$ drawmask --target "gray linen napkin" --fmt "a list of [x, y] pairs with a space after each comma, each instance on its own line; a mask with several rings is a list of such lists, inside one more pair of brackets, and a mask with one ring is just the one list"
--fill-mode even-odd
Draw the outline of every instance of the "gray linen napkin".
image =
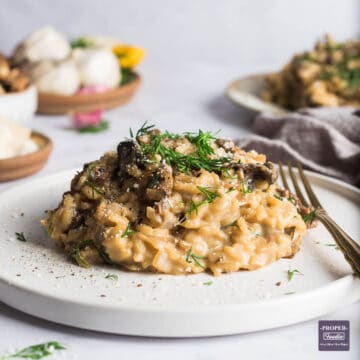
[[261, 114], [256, 117], [253, 129], [256, 135], [252, 135], [239, 141], [239, 145], [246, 150], [254, 149], [259, 152], [267, 154], [268, 160], [276, 162], [299, 161], [304, 167], [326, 175], [333, 176], [360, 187], [360, 111], [349, 107], [341, 108], [328, 108], [306, 109], [280, 116]]

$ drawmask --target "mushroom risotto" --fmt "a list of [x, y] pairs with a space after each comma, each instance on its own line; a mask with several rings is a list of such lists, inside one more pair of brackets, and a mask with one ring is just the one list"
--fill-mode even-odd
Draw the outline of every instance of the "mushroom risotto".
[[344, 43], [337, 43], [330, 36], [326, 36], [324, 40], [318, 42], [312, 51], [296, 54], [286, 66], [278, 73], [271, 74], [267, 76], [265, 86], [261, 95], [264, 100], [275, 103], [287, 109], [293, 110], [304, 107], [331, 106], [343, 106], [345, 105], [360, 106], [360, 41], [348, 41]]
[[253, 151], [245, 152], [228, 139], [220, 139], [210, 132], [175, 134], [167, 132], [162, 133], [145, 123], [135, 134], [130, 130], [131, 137], [118, 145], [117, 151], [106, 153], [98, 160], [87, 164], [72, 180], [70, 191], [64, 193], [62, 201], [56, 209], [47, 211], [47, 218], [41, 221], [49, 234], [79, 266], [87, 267], [91, 264], [108, 263], [133, 271], [148, 271], [172, 274], [198, 273], [209, 270], [215, 275], [244, 269], [251, 270], [263, 267], [281, 258], [293, 256], [299, 249], [301, 241], [313, 219], [311, 209], [304, 207], [295, 196], [282, 189], [275, 183], [277, 174], [273, 164], [266, 161], [266, 156]]

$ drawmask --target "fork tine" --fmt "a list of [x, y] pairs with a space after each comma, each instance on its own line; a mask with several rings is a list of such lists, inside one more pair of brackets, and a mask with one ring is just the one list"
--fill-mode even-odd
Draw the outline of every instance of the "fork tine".
[[313, 191], [309, 181], [304, 172], [300, 163], [298, 161], [297, 166], [298, 170], [301, 178], [303, 182], [307, 195], [308, 195], [313, 206], [318, 208], [322, 208], [322, 207], [318, 199]]
[[279, 162], [279, 168], [280, 174], [282, 181], [284, 187], [289, 191], [290, 191], [290, 189], [286, 178], [284, 173], [282, 164], [283, 163]]
[[307, 201], [303, 195], [293, 171], [290, 161], [288, 164], [288, 168], [290, 176], [292, 180], [295, 190], [296, 193], [299, 198], [304, 206], [309, 207], [309, 205]]

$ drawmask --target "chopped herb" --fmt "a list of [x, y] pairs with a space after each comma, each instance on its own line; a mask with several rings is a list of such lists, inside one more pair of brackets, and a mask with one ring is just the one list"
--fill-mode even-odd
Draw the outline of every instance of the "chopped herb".
[[303, 215], [303, 217], [302, 217], [304, 222], [306, 223], [310, 223], [311, 224], [314, 220], [316, 216], [316, 209], [312, 210], [309, 214]]
[[294, 198], [290, 196], [290, 197], [287, 198], [287, 200], [293, 203], [295, 202], [295, 199]]
[[190, 202], [190, 206], [188, 211], [187, 214], [189, 215], [195, 211], [196, 215], [198, 212], [198, 207], [205, 203], [203, 202], [201, 202], [197, 204], [192, 200]]
[[70, 255], [80, 267], [89, 268], [90, 266], [90, 264], [85, 260], [81, 254], [81, 250], [82, 250], [89, 246], [94, 245], [94, 241], [92, 240], [81, 240], [73, 249], [73, 250]]
[[45, 231], [46, 236], [49, 236], [50, 237], [53, 231], [53, 224], [51, 223], [50, 222], [48, 226], [45, 230]]
[[214, 134], [208, 131], [206, 132], [201, 131], [203, 130], [199, 130], [198, 133], [186, 133], [186, 137], [191, 143], [195, 144], [198, 153], [200, 157], [206, 157], [206, 156], [214, 154], [214, 150], [211, 146], [210, 142], [215, 139]]
[[244, 179], [242, 182], [242, 191], [244, 194], [248, 194], [254, 191], [248, 186], [248, 185]]
[[233, 179], [237, 179], [237, 176], [235, 175], [231, 175], [230, 170], [227, 168], [225, 168], [221, 170], [221, 172], [222, 176], [223, 176], [228, 179], [235, 180]]
[[283, 198], [280, 196], [276, 194], [272, 195], [277, 199], [281, 201], [283, 201]]
[[203, 205], [207, 203], [212, 203], [216, 198], [220, 196], [217, 192], [210, 191], [209, 188], [198, 186], [197, 187], [197, 188], [205, 197], [206, 198], [198, 203], [196, 203], [192, 200], [191, 200], [189, 209], [187, 213], [188, 215], [192, 215], [190, 214], [195, 211], [197, 215], [198, 211], [198, 208]]
[[95, 161], [94, 161], [88, 164], [87, 167], [87, 172], [88, 176], [91, 176], [92, 174], [92, 170], [98, 165], [99, 161], [97, 160]]
[[38, 360], [53, 354], [57, 350], [65, 350], [66, 348], [58, 342], [54, 341], [50, 341], [50, 342], [39, 344], [24, 348], [13, 354], [0, 357], [0, 360], [5, 360], [15, 358], [31, 359]]
[[109, 128], [109, 124], [108, 121], [104, 120], [102, 120], [99, 124], [95, 125], [93, 125], [81, 128], [78, 129], [78, 132], [82, 134], [85, 133], [98, 133], [106, 130]]
[[291, 281], [295, 274], [296, 275], [304, 275], [304, 274], [300, 272], [300, 271], [296, 269], [292, 270], [289, 269], [287, 272], [288, 281]]
[[283, 295], [291, 295], [297, 293], [295, 292], [288, 292]]
[[333, 247], [337, 250], [339, 250], [339, 248], [337, 244], [330, 243], [328, 244], [323, 244], [326, 246]]
[[118, 279], [118, 275], [116, 274], [107, 274], [105, 277], [105, 279], [112, 279], [110, 280], [117, 281]]
[[126, 227], [121, 236], [122, 238], [127, 237], [128, 237], [132, 234], [136, 232], [136, 231], [131, 229], [131, 225], [132, 225], [129, 221]]
[[205, 266], [199, 262], [199, 259], [203, 259], [206, 257], [198, 255], [192, 253], [192, 247], [187, 251], [186, 256], [186, 261], [187, 263], [191, 263], [194, 262], [196, 266], [200, 267], [204, 269], [205, 269]]
[[155, 125], [147, 125], [147, 121], [145, 121], [141, 127], [137, 132], [136, 134], [136, 138], [140, 137], [140, 136], [144, 135], [154, 129]]
[[25, 242], [27, 241], [22, 231], [21, 233], [15, 232], [15, 233], [17, 240], [24, 242]]
[[161, 178], [160, 174], [156, 172], [150, 179], [147, 185], [148, 188], [152, 188], [156, 187], [159, 183], [161, 179]]
[[89, 186], [92, 190], [92, 196], [94, 199], [95, 195], [95, 192], [99, 194], [100, 195], [104, 195], [104, 192], [99, 189], [94, 183], [87, 179], [86, 181], [85, 179], [85, 185]]
[[105, 263], [111, 265], [115, 264], [113, 262], [108, 255], [103, 247], [102, 246], [99, 250], [98, 248], [98, 252], [100, 256], [104, 262]]
[[129, 130], [130, 136], [132, 138], [134, 138], [134, 136], [132, 128], [130, 126]]
[[214, 201], [220, 195], [216, 192], [210, 191], [209, 188], [198, 186], [197, 185], [197, 189], [206, 197], [206, 202], [210, 203]]
[[75, 40], [71, 41], [71, 45], [70, 43], [72, 49], [79, 48], [85, 48], [93, 45], [93, 43], [87, 39], [83, 37], [78, 37], [80, 38], [74, 39]]
[[213, 283], [213, 281], [206, 281], [208, 282], [204, 282], [203, 285], [207, 286], [211, 286]]
[[[159, 154], [161, 157], [167, 164], [177, 168], [180, 172], [189, 173], [191, 169], [204, 169], [208, 171], [216, 171], [221, 172], [225, 164], [229, 163], [230, 159], [225, 157], [217, 158], [210, 158], [209, 155], [213, 155], [214, 151], [211, 145], [211, 141], [215, 138], [213, 133], [207, 132], [200, 131], [196, 134], [192, 133], [185, 133], [184, 135], [190, 142], [194, 144], [196, 149], [195, 153], [186, 155], [165, 146], [162, 142], [165, 139], [177, 139], [180, 135], [167, 132], [160, 134], [149, 134], [149, 133], [154, 127], [154, 125], [147, 125], [146, 121], [136, 134], [136, 138], [144, 155], [149, 155], [152, 157]], [[150, 135], [150, 142], [141, 142], [138, 137], [145, 134]]]

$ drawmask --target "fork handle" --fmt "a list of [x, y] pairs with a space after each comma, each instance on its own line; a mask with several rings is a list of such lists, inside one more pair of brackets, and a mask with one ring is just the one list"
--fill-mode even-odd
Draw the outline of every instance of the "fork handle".
[[334, 238], [337, 244], [342, 251], [346, 259], [350, 264], [356, 274], [360, 275], [360, 246], [327, 214], [325, 210], [319, 208], [316, 214], [319, 219], [326, 227], [330, 232]]

